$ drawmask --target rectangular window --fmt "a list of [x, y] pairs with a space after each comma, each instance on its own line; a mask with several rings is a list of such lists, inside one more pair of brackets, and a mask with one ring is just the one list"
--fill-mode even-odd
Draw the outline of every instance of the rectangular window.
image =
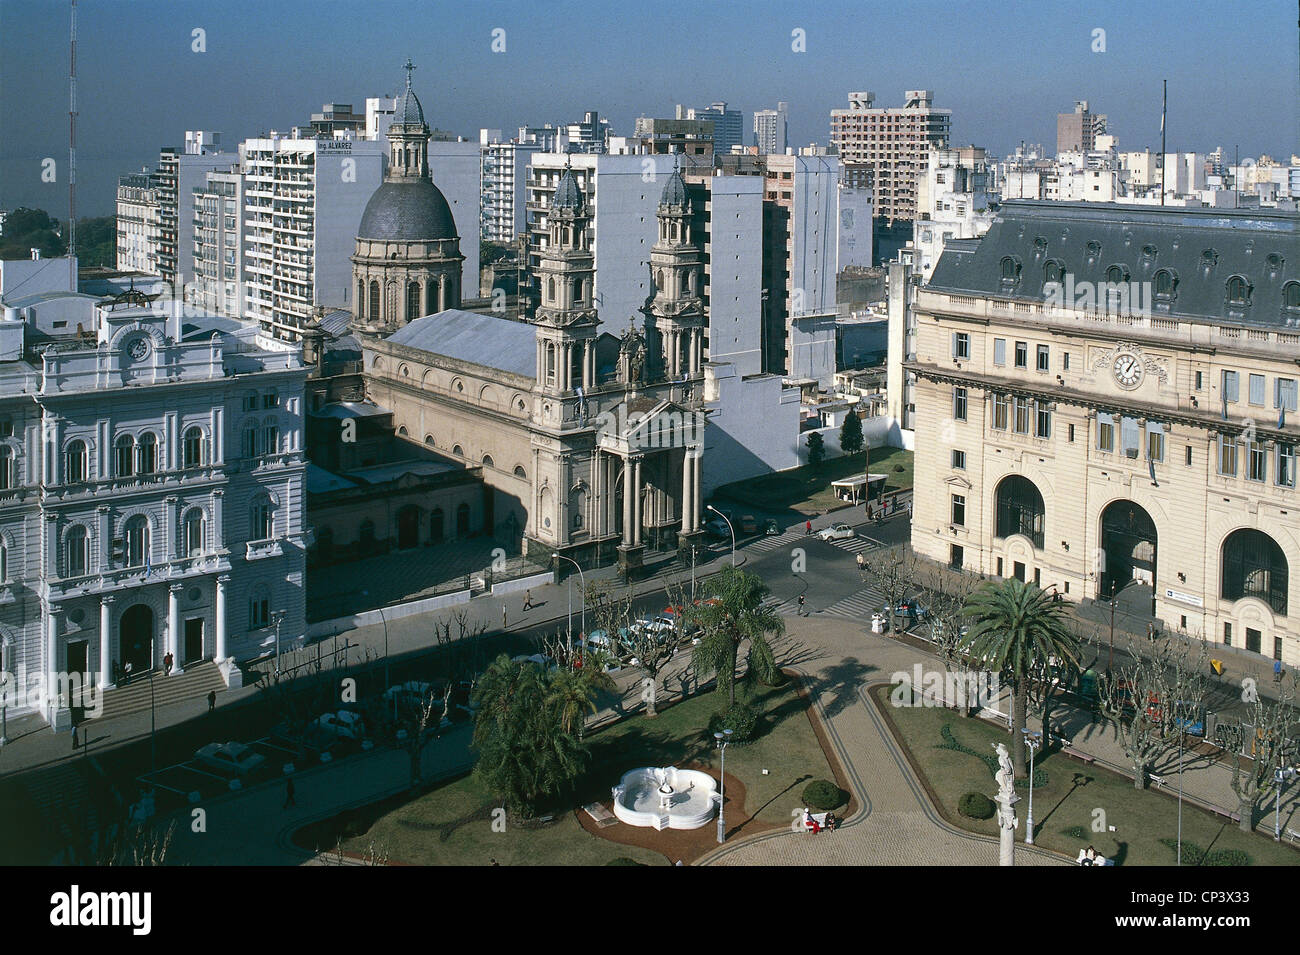
[[1237, 439], [1221, 435], [1219, 439], [1218, 460], [1218, 474], [1225, 476], [1237, 476]]
[[1017, 341], [1015, 344], [1015, 367], [1023, 369], [1027, 368], [1028, 356], [1028, 346], [1026, 342]]
[[953, 450], [951, 453], [952, 468], [964, 470], [966, 467], [966, 452], [962, 450]]
[[1203, 390], [1204, 384], [1204, 373], [1201, 371], [1195, 371], [1195, 390], [1199, 391]]
[[1232, 624], [1229, 622], [1224, 622], [1224, 631], [1223, 644], [1226, 646], [1232, 646]]
[[961, 545], [953, 544], [950, 547], [950, 559], [949, 566], [954, 569], [962, 569], [964, 561], [964, 549]]
[[1263, 445], [1253, 441], [1248, 443], [1247, 480], [1263, 483], [1267, 478], [1267, 451]]
[[1050, 371], [1050, 350], [1048, 345], [1038, 345], [1036, 353], [1037, 371], [1042, 372], [1046, 372]]
[[1066, 351], [1062, 356], [1062, 369], [1066, 371], [1070, 370], [1070, 354]]
[[993, 397], [993, 420], [992, 427], [996, 430], [1006, 431], [1008, 427], [1008, 414], [1009, 400], [1007, 396], [996, 393]]
[[1140, 439], [1139, 420], [1125, 415], [1121, 422], [1121, 437], [1123, 454], [1130, 459], [1136, 459], [1139, 453]]
[[957, 360], [968, 360], [970, 357], [970, 337], [968, 333], [953, 333], [952, 340], [952, 346], [953, 358]]
[[1222, 373], [1222, 396], [1225, 401], [1236, 402], [1239, 400], [1239, 383], [1238, 372], [1225, 370]]
[[1297, 411], [1297, 383], [1296, 379], [1278, 378], [1276, 382], [1275, 397], [1275, 408], [1291, 411]]
[[966, 503], [964, 495], [953, 494], [951, 501], [951, 523], [958, 526], [965, 526], [965, 509]]
[[1051, 437], [1051, 422], [1052, 414], [1048, 406], [1043, 403], [1036, 403], [1036, 428], [1035, 433], [1036, 437], [1045, 439]]
[[1255, 374], [1251, 373], [1248, 379], [1248, 400], [1251, 405], [1263, 405], [1265, 401], [1265, 376], [1260, 374]]
[[1023, 583], [1025, 581], [1026, 567], [1023, 562], [1015, 561], [1017, 562], [1013, 562], [1013, 576], [1019, 581]]
[[998, 557], [996, 564], [996, 575], [1000, 578], [1004, 576], [1004, 563], [1002, 557]]
[[1006, 339], [994, 338], [994, 354], [993, 361], [996, 366], [1004, 366], [1006, 362]]
[[1114, 451], [1114, 418], [1110, 413], [1097, 412], [1097, 449], [1103, 452], [1110, 453]]
[[1193, 448], [1189, 445], [1185, 447], [1185, 463], [1187, 466], [1191, 466], [1193, 462]]
[[1028, 434], [1030, 430], [1030, 402], [1028, 398], [1017, 396], [1013, 398], [1014, 411], [1013, 432], [1019, 434]]
[[1165, 436], [1163, 423], [1148, 422], [1147, 427], [1147, 459], [1156, 463], [1163, 463], [1165, 454]]
[[1294, 488], [1296, 484], [1296, 452], [1295, 445], [1279, 443], [1277, 449], [1276, 483], [1280, 486]]
[[953, 394], [953, 416], [956, 421], [967, 421], [967, 389], [964, 387], [955, 387]]
[[1073, 443], [1075, 439], [1075, 424], [1068, 424], [1068, 442]]

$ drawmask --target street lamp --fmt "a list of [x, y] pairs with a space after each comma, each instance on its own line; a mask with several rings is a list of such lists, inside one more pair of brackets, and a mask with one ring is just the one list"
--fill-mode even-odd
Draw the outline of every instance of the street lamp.
[[1025, 843], [1029, 845], [1034, 845], [1033, 799], [1034, 757], [1037, 748], [1042, 744], [1042, 732], [1033, 730], [1022, 729], [1025, 745], [1029, 748], [1030, 756], [1029, 791], [1026, 834]]
[[[581, 621], [581, 640], [585, 644], [586, 627], [585, 622], [585, 579], [581, 566], [572, 558], [562, 555], [557, 551], [552, 554], [553, 559], [566, 560], [574, 565], [578, 572], [580, 579], [580, 585], [582, 592]], [[571, 649], [571, 582], [570, 580], [569, 593], [569, 621], [568, 625], [570, 645]]]
[[1275, 841], [1281, 842], [1280, 811], [1280, 796], [1284, 784], [1293, 781], [1297, 775], [1297, 769], [1293, 767], [1277, 768], [1274, 774], [1275, 790]]
[[275, 677], [278, 678], [281, 672], [280, 665], [280, 641], [281, 625], [285, 614], [285, 610], [274, 610], [271, 615], [274, 622], [275, 630]]
[[721, 753], [721, 785], [719, 797], [719, 808], [717, 830], [717, 840], [720, 845], [725, 842], [725, 826], [724, 815], [725, 793], [725, 751], [733, 731], [729, 728], [719, 732], [715, 732], [714, 736], [718, 743]]
[[736, 565], [735, 540], [734, 528], [728, 517], [712, 505], [708, 505], [707, 509], [714, 512], [725, 521], [731, 534], [732, 548], [732, 563], [733, 569]]

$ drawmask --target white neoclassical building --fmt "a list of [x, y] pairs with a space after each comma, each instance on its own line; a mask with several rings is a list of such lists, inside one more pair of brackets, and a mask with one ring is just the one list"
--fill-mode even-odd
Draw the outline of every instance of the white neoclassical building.
[[[128, 293], [122, 300], [94, 308], [90, 327], [82, 335], [51, 336], [29, 323], [23, 311], [7, 307], [0, 329], [0, 659], [10, 677], [9, 714], [32, 706], [32, 685], [55, 687], [72, 672], [105, 688], [129, 660], [134, 674], [157, 669], [170, 653], [174, 671], [204, 660], [216, 660], [229, 684], [240, 679], [237, 662], [275, 644], [277, 623], [285, 638], [304, 633], [304, 572], [302, 396], [306, 371], [296, 353], [262, 351], [246, 341], [236, 322], [186, 316], [175, 302], [165, 312]], [[35, 704], [55, 726], [66, 725], [69, 711], [48, 692]]]

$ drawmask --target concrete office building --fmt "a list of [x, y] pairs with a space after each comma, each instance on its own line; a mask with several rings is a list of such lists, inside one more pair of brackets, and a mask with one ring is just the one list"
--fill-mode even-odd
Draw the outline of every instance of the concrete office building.
[[755, 111], [753, 119], [754, 144], [760, 154], [785, 154], [788, 142], [788, 104], [780, 101], [775, 109], [767, 109]]
[[226, 172], [209, 172], [205, 178], [205, 184], [194, 188], [194, 245], [195, 277], [185, 290], [185, 298], [205, 310], [234, 317], [243, 317], [241, 290], [243, 274], [243, 177], [237, 168]]
[[713, 135], [714, 153], [729, 154], [734, 146], [744, 146], [744, 131], [743, 114], [740, 110], [728, 108], [726, 102], [717, 102], [705, 107], [688, 108], [679, 104], [676, 108], [676, 119], [709, 120], [713, 125]]
[[203, 131], [186, 131], [186, 150], [166, 146], [160, 153], [156, 192], [159, 208], [158, 273], [166, 280], [178, 286], [189, 282], [194, 274], [193, 200], [195, 186], [203, 186], [207, 172], [229, 168], [236, 159], [235, 155], [219, 152], [220, 134]]
[[1073, 112], [1057, 114], [1057, 153], [1074, 152], [1087, 152], [1096, 149], [1097, 136], [1107, 133], [1107, 118], [1105, 114], [1097, 114], [1090, 111], [1088, 101], [1082, 100], [1075, 103]]

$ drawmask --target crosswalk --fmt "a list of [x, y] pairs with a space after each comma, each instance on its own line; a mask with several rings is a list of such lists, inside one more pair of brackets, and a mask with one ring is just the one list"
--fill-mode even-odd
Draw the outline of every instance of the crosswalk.
[[[833, 616], [846, 619], [863, 621], [869, 623], [871, 615], [885, 604], [885, 596], [874, 587], [866, 587], [821, 609], [807, 602], [803, 610], [810, 616]], [[786, 599], [770, 596], [763, 605], [782, 616], [796, 616], [801, 614], [797, 596]]]
[[744, 548], [749, 552], [759, 554], [769, 552], [785, 546], [804, 537], [803, 531], [790, 531], [779, 535], [763, 537]]
[[834, 539], [829, 542], [843, 550], [853, 553], [862, 553], [883, 546], [881, 543], [870, 538], [856, 536], [850, 539]]

